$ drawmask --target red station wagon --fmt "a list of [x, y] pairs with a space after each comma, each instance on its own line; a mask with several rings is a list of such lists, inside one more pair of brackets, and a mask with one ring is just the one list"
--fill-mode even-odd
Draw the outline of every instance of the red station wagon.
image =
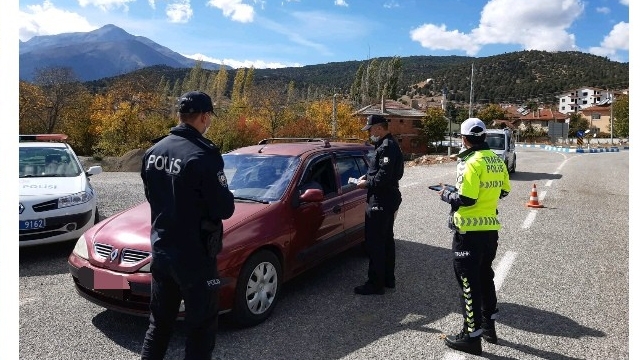
[[[222, 282], [220, 297], [220, 313], [229, 313], [235, 325], [250, 326], [262, 322], [270, 315], [279, 299], [283, 283], [324, 260], [364, 241], [364, 218], [366, 202], [366, 190], [357, 188], [347, 180], [367, 173], [370, 155], [374, 149], [372, 145], [312, 139], [297, 139], [283, 142], [268, 138], [257, 145], [241, 148], [223, 155], [229, 188], [235, 196], [235, 211], [232, 217], [224, 221], [223, 249], [218, 256], [218, 265]], [[114, 215], [93, 226], [80, 237], [67, 262], [78, 294], [90, 301], [111, 310], [137, 315], [148, 316], [149, 308], [151, 275], [150, 214], [149, 204], [145, 202]]]

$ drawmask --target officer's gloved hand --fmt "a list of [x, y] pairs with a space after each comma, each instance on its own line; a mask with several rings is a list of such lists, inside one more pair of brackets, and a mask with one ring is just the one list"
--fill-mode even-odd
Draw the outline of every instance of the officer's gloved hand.
[[510, 193], [504, 190], [501, 190], [501, 193], [499, 197], [501, 199], [505, 197]]

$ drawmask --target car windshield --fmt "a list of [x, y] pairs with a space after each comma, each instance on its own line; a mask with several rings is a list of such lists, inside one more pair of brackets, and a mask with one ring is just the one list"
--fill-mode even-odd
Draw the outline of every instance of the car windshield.
[[487, 133], [486, 140], [486, 142], [490, 148], [491, 149], [500, 150], [504, 150], [505, 148], [505, 141], [504, 136], [503, 134], [495, 133]]
[[19, 150], [19, 178], [32, 177], [75, 177], [81, 174], [82, 168], [75, 158], [66, 148], [54, 147], [21, 147]]
[[268, 202], [280, 199], [289, 185], [297, 167], [300, 162], [299, 157], [256, 154], [236, 154], [231, 153], [223, 155], [224, 163], [224, 169], [229, 188], [236, 199], [260, 202]]

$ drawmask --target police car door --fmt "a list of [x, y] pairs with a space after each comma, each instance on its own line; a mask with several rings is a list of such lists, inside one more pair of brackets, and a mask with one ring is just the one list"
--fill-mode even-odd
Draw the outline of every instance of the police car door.
[[307, 267], [333, 253], [335, 248], [343, 242], [344, 212], [342, 200], [338, 193], [334, 163], [331, 154], [324, 154], [309, 161], [298, 185], [299, 191], [303, 193], [309, 188], [321, 188], [325, 198], [320, 202], [301, 202], [293, 211], [295, 229], [291, 247], [295, 260], [296, 271]]

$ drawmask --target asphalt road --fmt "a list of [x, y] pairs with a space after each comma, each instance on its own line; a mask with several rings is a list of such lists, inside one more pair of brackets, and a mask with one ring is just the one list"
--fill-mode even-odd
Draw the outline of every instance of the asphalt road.
[[[517, 172], [511, 176], [512, 192], [500, 205], [501, 230], [498, 254], [494, 265], [500, 310], [497, 329], [500, 340], [498, 345], [483, 343], [483, 357], [490, 359], [629, 359], [629, 152], [585, 154], [551, 152], [534, 148], [518, 148]], [[285, 285], [283, 296], [271, 318], [256, 327], [237, 330], [221, 324], [214, 359], [449, 359], [473, 359], [478, 357], [449, 350], [440, 339], [441, 334], [457, 332], [462, 326], [450, 253], [451, 236], [446, 225], [448, 207], [426, 186], [454, 181], [455, 163], [407, 168], [401, 183], [404, 200], [396, 220], [397, 256], [397, 289], [382, 296], [355, 296], [352, 288], [365, 280], [367, 259], [359, 249], [349, 251]], [[67, 267], [66, 259], [74, 243], [19, 249], [19, 359], [137, 359], [149, 320], [111, 312], [90, 303], [76, 295]], [[99, 193], [100, 212], [106, 217], [144, 199], [138, 173], [103, 173], [91, 178]], [[184, 339], [184, 327], [179, 322], [166, 359], [181, 359]], [[533, 184], [537, 185], [538, 199], [546, 208], [538, 209], [527, 207]]]

